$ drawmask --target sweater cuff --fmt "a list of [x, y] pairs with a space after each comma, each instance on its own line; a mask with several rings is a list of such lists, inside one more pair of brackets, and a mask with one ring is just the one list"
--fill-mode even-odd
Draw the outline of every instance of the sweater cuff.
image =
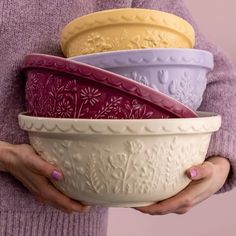
[[36, 236], [106, 236], [107, 227], [107, 223], [108, 213], [107, 208], [103, 208], [98, 211], [91, 209], [90, 213], [76, 214], [66, 214], [58, 211], [36, 212], [12, 211], [4, 211], [0, 212], [0, 235], [7, 235], [24, 236], [29, 235]]
[[232, 134], [224, 130], [219, 130], [219, 131], [212, 135], [210, 144], [208, 150], [207, 154], [207, 158], [208, 158], [212, 156], [220, 156], [228, 159], [230, 163], [231, 168], [227, 179], [223, 187], [216, 193], [220, 193], [224, 192], [229, 191], [236, 186], [236, 144], [235, 135]]

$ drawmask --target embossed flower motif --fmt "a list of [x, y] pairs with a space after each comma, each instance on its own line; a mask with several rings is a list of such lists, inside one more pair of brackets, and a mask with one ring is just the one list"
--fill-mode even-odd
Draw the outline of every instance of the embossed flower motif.
[[76, 154], [72, 154], [72, 159], [75, 166], [80, 166], [81, 164], [82, 159], [83, 159], [80, 153], [74, 153]]
[[81, 90], [81, 95], [80, 93], [82, 100], [86, 101], [84, 103], [84, 104], [91, 103], [89, 104], [93, 106], [98, 102], [99, 102], [98, 96], [99, 98], [101, 95], [101, 94], [98, 89], [94, 89], [94, 88], [87, 87], [87, 88]]
[[101, 38], [100, 34], [96, 33], [91, 33], [88, 37], [88, 38], [87, 42], [92, 43], [95, 41], [100, 39]]
[[142, 107], [142, 105], [138, 103], [138, 102], [135, 98], [132, 102], [132, 109], [135, 110], [140, 110]]
[[81, 161], [82, 159], [82, 158], [81, 154], [77, 153], [76, 153], [72, 155], [73, 160], [76, 160]]
[[40, 82], [40, 78], [39, 78], [35, 75], [34, 75], [31, 81], [27, 81], [28, 86], [26, 86], [26, 90], [30, 92], [32, 91], [33, 93], [37, 92], [41, 92], [41, 90], [38, 90], [39, 85], [41, 81]]
[[151, 35], [144, 37], [144, 42], [143, 40], [142, 47], [145, 48], [147, 47], [160, 46], [158, 45], [159, 41], [157, 41], [157, 40], [152, 37], [154, 36], [149, 36]]
[[58, 103], [58, 106], [56, 110], [57, 114], [61, 117], [66, 118], [70, 117], [72, 112], [73, 112], [73, 109], [71, 105], [70, 104], [69, 100], [63, 99], [62, 101]]
[[112, 45], [110, 43], [112, 40], [108, 37], [105, 38], [101, 35], [97, 33], [92, 33], [88, 36], [86, 44], [84, 45], [84, 49], [82, 51], [83, 54], [98, 52], [104, 51], [112, 49]]
[[78, 173], [82, 175], [86, 174], [85, 173], [85, 169], [83, 167], [79, 166], [80, 167], [76, 167], [77, 174]]
[[147, 86], [150, 86], [150, 84], [146, 76], [140, 74], [135, 71], [134, 71], [129, 74], [131, 75], [125, 74], [124, 75], [124, 76], [134, 80]]
[[147, 47], [166, 47], [168, 45], [168, 41], [166, 41], [166, 39], [165, 35], [161, 34], [162, 33], [158, 33], [155, 31], [147, 30], [147, 34], [145, 38], [143, 39], [145, 40], [147, 45], [149, 46]]
[[63, 140], [61, 144], [64, 148], [69, 149], [72, 143], [72, 141], [68, 140]]
[[115, 168], [124, 168], [126, 164], [127, 160], [127, 154], [125, 153], [119, 153], [116, 155], [110, 155], [109, 158], [110, 164]]
[[165, 39], [166, 37], [158, 32], [150, 30], [146, 30], [145, 34], [143, 35], [137, 35], [131, 39], [129, 46], [129, 48], [137, 48], [135, 47], [142, 48], [147, 48], [162, 47], [166, 47], [168, 46], [168, 42]]
[[135, 154], [135, 155], [139, 154], [143, 151], [143, 147], [144, 147], [142, 142], [139, 140], [135, 140], [133, 141], [128, 141], [126, 144], [126, 145], [128, 152], [132, 153], [130, 154]]
[[169, 78], [168, 71], [166, 70], [159, 70], [158, 72], [158, 76], [157, 76], [160, 83], [162, 84], [166, 84], [168, 82]]

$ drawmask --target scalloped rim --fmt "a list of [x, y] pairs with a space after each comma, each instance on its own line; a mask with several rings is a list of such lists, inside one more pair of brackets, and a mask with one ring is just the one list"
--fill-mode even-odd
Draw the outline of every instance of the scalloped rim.
[[175, 115], [177, 117], [186, 118], [193, 117], [197, 117], [197, 114], [192, 110], [183, 104], [161, 92], [139, 83], [122, 76], [99, 68], [85, 64], [73, 61], [68, 60], [64, 58], [49, 55], [41, 54], [31, 54], [26, 56], [23, 62], [22, 71], [34, 68], [39, 69], [45, 69], [51, 71], [60, 72], [71, 75], [84, 78], [91, 81], [105, 85], [124, 92], [130, 96], [132, 95], [140, 100], [141, 99], [154, 105], [158, 108], [164, 109]]
[[213, 54], [205, 50], [194, 49], [164, 48], [159, 49], [145, 49], [125, 50], [104, 52], [84, 55], [67, 58], [68, 60], [72, 60], [80, 62], [85, 63], [104, 68], [120, 67], [137, 66], [165, 65], [191, 65], [200, 67], [204, 67], [208, 69], [212, 70], [214, 66], [214, 61]]
[[[106, 25], [118, 24], [125, 23], [131, 24], [133, 23], [137, 24], [138, 23], [156, 25], [167, 28], [180, 34], [188, 40], [190, 47], [194, 47], [195, 41], [195, 32], [191, 24], [182, 18], [173, 14], [161, 11], [153, 10], [149, 9], [135, 8], [123, 8], [119, 9], [115, 9], [100, 11], [88, 14], [77, 18], [68, 23], [61, 31], [60, 42], [63, 53], [65, 52], [64, 48], [69, 40], [74, 37], [78, 34], [89, 29], [89, 30]], [[178, 23], [185, 26], [179, 27]]]
[[102, 135], [151, 135], [184, 134], [211, 133], [216, 131], [220, 128], [221, 124], [221, 116], [214, 113], [202, 112], [198, 112], [199, 118], [169, 119], [163, 119], [119, 120], [110, 120], [74, 119], [47, 118], [39, 117], [35, 117], [29, 116], [24, 112], [19, 114], [18, 118], [20, 127], [24, 130], [30, 132], [46, 133], [63, 134], [82, 134], [89, 135], [87, 134]]

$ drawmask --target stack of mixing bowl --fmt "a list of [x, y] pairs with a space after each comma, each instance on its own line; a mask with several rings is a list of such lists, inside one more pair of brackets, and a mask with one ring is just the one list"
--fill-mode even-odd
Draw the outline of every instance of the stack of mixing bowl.
[[66, 179], [54, 184], [61, 191], [72, 198], [91, 205], [97, 204], [109, 206], [128, 207], [148, 205], [173, 196], [187, 186], [190, 181], [185, 175], [185, 170], [193, 165], [199, 164], [204, 161], [212, 133], [220, 129], [221, 117], [215, 114], [195, 111], [200, 105], [207, 81], [207, 74], [213, 67], [213, 55], [206, 51], [193, 49], [194, 43], [194, 30], [188, 22], [174, 15], [158, 11], [143, 9], [115, 9], [93, 13], [76, 19], [64, 27], [61, 36], [61, 48], [67, 59], [48, 55], [34, 54], [26, 56], [22, 69], [26, 79], [26, 113], [19, 114], [19, 122], [22, 129], [28, 131], [31, 144], [43, 159], [61, 168]]

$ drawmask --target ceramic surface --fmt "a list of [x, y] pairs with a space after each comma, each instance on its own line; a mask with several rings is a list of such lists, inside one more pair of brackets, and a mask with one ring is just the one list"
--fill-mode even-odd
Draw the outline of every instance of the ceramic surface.
[[80, 56], [69, 58], [69, 59], [99, 67], [124, 76], [158, 90], [174, 98], [189, 107], [195, 110], [200, 106], [207, 82], [207, 73], [212, 70], [214, 65], [213, 56], [210, 52], [196, 49], [144, 49], [142, 50], [134, 50], [107, 52], [93, 54]]
[[47, 55], [33, 54], [26, 57], [23, 64], [23, 71], [26, 77], [26, 104], [27, 110], [30, 115], [44, 117], [74, 118], [111, 119], [136, 119], [155, 118], [196, 117], [196, 113], [182, 104], [170, 97], [141, 84], [116, 74], [98, 68], [57, 57]]
[[180, 119], [136, 120], [95, 120], [73, 119], [60, 119], [31, 117], [24, 114], [19, 114], [19, 123], [21, 128], [29, 133], [30, 142], [43, 159], [58, 166], [63, 172], [65, 177], [63, 181], [54, 183], [59, 190], [74, 199], [91, 204], [118, 207], [129, 207], [149, 205], [161, 200], [171, 197], [186, 187], [190, 181], [185, 174], [185, 170], [204, 161], [210, 140], [211, 134], [219, 129], [221, 122], [220, 116], [207, 113], [199, 113], [199, 118]]
[[195, 41], [195, 35], [193, 27], [183, 19], [175, 15], [159, 11], [144, 9], [131, 9], [116, 9], [97, 12], [78, 18], [66, 25], [61, 34], [61, 47], [63, 52], [66, 57], [70, 57], [85, 54], [89, 54], [98, 52], [146, 48], [193, 48]]

